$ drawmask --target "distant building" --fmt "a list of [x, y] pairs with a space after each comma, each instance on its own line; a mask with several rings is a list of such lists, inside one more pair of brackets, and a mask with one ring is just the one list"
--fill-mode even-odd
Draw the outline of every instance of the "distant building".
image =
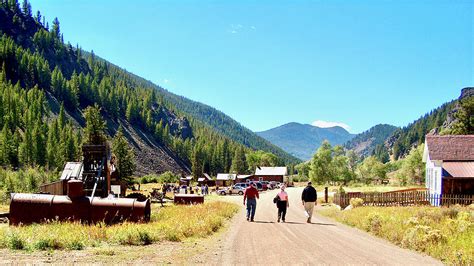
[[426, 162], [426, 187], [430, 193], [435, 195], [450, 194], [455, 194], [474, 195], [474, 135], [447, 135], [443, 136], [433, 135], [427, 135], [426, 138], [423, 156], [423, 162]]
[[215, 186], [215, 180], [213, 180], [206, 172], [205, 174], [204, 172], [203, 177], [198, 178], [198, 185], [202, 185]]
[[269, 181], [284, 182], [284, 178], [288, 175], [287, 167], [257, 167], [255, 171], [255, 173], [253, 179], [260, 181]]
[[236, 174], [222, 173], [218, 173], [216, 179], [216, 186], [221, 186], [219, 187], [226, 186], [230, 186], [235, 183], [235, 181], [237, 176]]
[[252, 181], [254, 176], [252, 175], [237, 175], [236, 182], [237, 183], [245, 183], [251, 181]]
[[193, 176], [188, 176], [180, 178], [180, 185], [184, 185], [189, 186], [191, 185], [191, 181], [193, 180]]

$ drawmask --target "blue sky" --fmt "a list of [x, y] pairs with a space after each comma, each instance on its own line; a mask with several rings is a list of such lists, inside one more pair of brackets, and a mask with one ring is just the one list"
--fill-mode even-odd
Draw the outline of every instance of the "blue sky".
[[472, 1], [277, 1], [141, 1], [139, 6], [136, 1], [73, 1], [31, 0], [34, 12], [39, 9], [50, 23], [54, 17], [58, 16], [65, 41], [80, 45], [84, 50], [93, 50], [98, 55], [177, 94], [205, 103], [222, 111], [252, 130], [261, 131], [292, 121], [310, 124], [319, 120], [322, 124], [343, 123], [349, 126], [352, 133], [359, 133], [378, 123], [386, 123], [403, 126], [445, 102], [458, 97], [462, 87], [473, 86], [474, 69], [474, 5]]

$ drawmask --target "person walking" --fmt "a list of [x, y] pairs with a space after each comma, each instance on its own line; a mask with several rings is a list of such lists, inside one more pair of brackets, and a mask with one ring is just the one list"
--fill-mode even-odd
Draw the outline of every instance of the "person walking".
[[258, 191], [253, 183], [251, 183], [251, 185], [245, 189], [243, 200], [243, 204], [246, 205], [247, 213], [247, 217], [246, 215], [247, 221], [252, 221], [253, 223], [256, 210], [256, 206], [257, 202], [256, 199], [259, 199], [259, 195]]
[[307, 223], [311, 223], [311, 220], [313, 212], [314, 207], [317, 203], [317, 192], [315, 188], [313, 187], [311, 182], [308, 182], [307, 186], [305, 188], [302, 193], [301, 200], [302, 198], [302, 203], [305, 209], [305, 213], [307, 217]]
[[287, 209], [289, 206], [288, 194], [287, 193], [285, 190], [286, 186], [284, 184], [281, 188], [281, 191], [277, 194], [276, 199], [276, 203], [278, 210], [278, 218], [277, 222], [281, 222], [280, 221], [281, 218], [282, 222], [285, 222], [285, 218], [287, 210]]

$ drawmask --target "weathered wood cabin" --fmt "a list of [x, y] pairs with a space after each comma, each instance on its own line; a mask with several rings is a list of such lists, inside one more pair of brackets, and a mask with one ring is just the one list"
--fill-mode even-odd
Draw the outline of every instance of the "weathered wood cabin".
[[436, 195], [451, 194], [474, 195], [474, 135], [446, 135], [442, 136], [434, 135], [427, 135], [426, 138], [423, 156], [423, 162], [426, 162], [426, 187], [430, 193]]

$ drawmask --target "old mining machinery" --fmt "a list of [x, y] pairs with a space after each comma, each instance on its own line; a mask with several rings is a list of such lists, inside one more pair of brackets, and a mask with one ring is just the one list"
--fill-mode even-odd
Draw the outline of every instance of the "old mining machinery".
[[41, 185], [39, 194], [12, 193], [11, 199], [9, 220], [11, 225], [37, 223], [50, 220], [77, 221], [91, 223], [104, 222], [108, 224], [124, 221], [145, 222], [150, 221], [151, 211], [149, 198], [143, 201], [130, 198], [124, 198], [127, 185], [120, 179], [115, 166], [115, 159], [111, 154], [108, 144], [101, 145], [83, 145], [83, 162], [68, 162], [63, 171], [60, 180], [52, 183]]

